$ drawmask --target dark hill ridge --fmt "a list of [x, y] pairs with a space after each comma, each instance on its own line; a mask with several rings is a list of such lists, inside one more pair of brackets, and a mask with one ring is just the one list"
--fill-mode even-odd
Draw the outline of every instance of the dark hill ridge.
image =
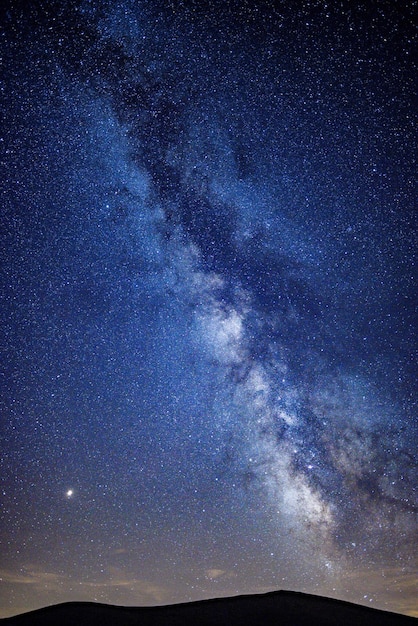
[[122, 607], [86, 602], [71, 602], [48, 607], [20, 615], [0, 620], [1, 626], [84, 626], [235, 626], [364, 626], [417, 626], [418, 619], [337, 600], [295, 592], [279, 591], [265, 594], [249, 595], [200, 601], [189, 603], [158, 607]]

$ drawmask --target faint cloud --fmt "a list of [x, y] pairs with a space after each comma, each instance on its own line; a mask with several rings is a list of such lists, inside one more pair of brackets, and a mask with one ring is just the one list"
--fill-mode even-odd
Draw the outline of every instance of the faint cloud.
[[223, 582], [228, 579], [236, 578], [236, 574], [234, 571], [217, 568], [210, 568], [205, 571], [205, 578], [209, 579], [213, 581], [217, 581], [221, 578]]
[[354, 602], [360, 602], [368, 606], [411, 616], [418, 617], [418, 599], [416, 591], [418, 586], [418, 574], [404, 567], [384, 567], [373, 570], [367, 569], [361, 569], [345, 574], [344, 579], [341, 583], [345, 589], [338, 589], [338, 597]]
[[0, 571], [0, 581], [6, 583], [40, 586], [43, 589], [60, 588], [66, 577], [55, 573], [43, 571], [29, 566], [24, 567], [20, 568], [18, 572], [4, 569]]
[[207, 569], [205, 573], [206, 577], [212, 579], [216, 579], [222, 576], [227, 573], [226, 570], [218, 569]]
[[149, 581], [129, 576], [119, 569], [110, 567], [106, 574], [107, 578], [103, 580], [87, 581], [42, 570], [33, 566], [25, 566], [16, 571], [5, 569], [0, 570], [0, 583], [27, 586], [31, 587], [39, 596], [47, 594], [52, 591], [58, 592], [57, 601], [65, 601], [60, 595], [65, 594], [65, 600], [72, 599], [82, 599], [92, 601], [98, 600], [111, 603], [132, 604], [136, 605], [147, 604], [166, 604], [170, 598], [167, 588]]
[[119, 549], [114, 550], [113, 549], [112, 554], [116, 555], [129, 553], [127, 552], [129, 551], [125, 548], [121, 548]]
[[106, 580], [98, 581], [81, 581], [79, 584], [81, 588], [90, 588], [94, 589], [96, 594], [103, 596], [115, 597], [118, 592], [124, 592], [124, 602], [130, 601], [126, 595], [128, 592], [129, 598], [137, 604], [146, 603], [166, 603], [169, 596], [167, 589], [161, 585], [148, 581], [129, 576], [121, 570], [117, 568], [109, 568], [107, 573], [108, 577]]

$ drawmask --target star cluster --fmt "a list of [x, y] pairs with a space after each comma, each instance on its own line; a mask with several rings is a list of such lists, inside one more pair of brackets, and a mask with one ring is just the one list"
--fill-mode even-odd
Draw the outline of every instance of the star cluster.
[[2, 255], [1, 531], [0, 596], [4, 616], [66, 600], [95, 600], [117, 604], [152, 605], [284, 588], [321, 594], [415, 615], [417, 482], [415, 241], [414, 3], [372, 2], [209, 2], [46, 0], [25, 5], [9, 0], [1, 14], [3, 59], [2, 106], [6, 115], [1, 139]]

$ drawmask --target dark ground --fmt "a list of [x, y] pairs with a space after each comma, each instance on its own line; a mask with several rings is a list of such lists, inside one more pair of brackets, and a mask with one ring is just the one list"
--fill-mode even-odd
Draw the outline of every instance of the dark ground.
[[21, 626], [68, 626], [88, 624], [90, 626], [150, 626], [161, 625], [170, 626], [191, 625], [208, 626], [261, 625], [296, 626], [314, 625], [323, 626], [399, 626], [418, 623], [415, 618], [382, 611], [345, 602], [294, 592], [281, 591], [258, 595], [251, 595], [209, 600], [161, 607], [148, 607], [142, 608], [120, 607], [84, 602], [71, 602], [45, 608], [10, 618], [0, 620], [0, 625]]

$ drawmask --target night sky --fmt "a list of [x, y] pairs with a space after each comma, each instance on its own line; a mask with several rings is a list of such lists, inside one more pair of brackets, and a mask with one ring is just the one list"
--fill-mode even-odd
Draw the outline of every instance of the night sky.
[[153, 605], [281, 589], [324, 595], [418, 616], [416, 593], [417, 484], [415, 215], [415, 1], [303, 1], [298, 2], [107, 0], [6, 0], [1, 11], [2, 97], [1, 171], [1, 436], [0, 617], [71, 599], [128, 605]]

